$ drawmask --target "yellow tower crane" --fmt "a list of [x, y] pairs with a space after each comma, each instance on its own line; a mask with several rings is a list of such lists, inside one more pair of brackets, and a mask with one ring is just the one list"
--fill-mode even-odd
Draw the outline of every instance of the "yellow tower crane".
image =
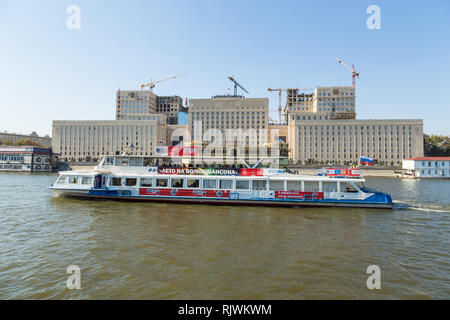
[[152, 91], [156, 84], [167, 80], [174, 79], [178, 77], [186, 75], [186, 73], [181, 73], [183, 74], [179, 74], [166, 78], [156, 81], [153, 82], [152, 78], [151, 77], [150, 82], [142, 85], [140, 87], [142, 90], [145, 87], [149, 87], [150, 91]]

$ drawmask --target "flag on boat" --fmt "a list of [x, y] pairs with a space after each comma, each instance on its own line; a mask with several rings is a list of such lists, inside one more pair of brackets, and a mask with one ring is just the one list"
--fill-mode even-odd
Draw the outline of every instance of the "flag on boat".
[[373, 159], [372, 159], [368, 157], [361, 156], [359, 161], [360, 165], [365, 165], [372, 166], [373, 164]]

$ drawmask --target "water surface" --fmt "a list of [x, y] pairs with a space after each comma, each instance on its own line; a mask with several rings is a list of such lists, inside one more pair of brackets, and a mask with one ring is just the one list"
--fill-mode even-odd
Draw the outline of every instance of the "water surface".
[[[367, 184], [390, 193], [396, 203], [394, 210], [313, 208], [273, 208], [160, 204], [66, 199], [54, 196], [46, 187], [55, 181], [57, 175], [43, 174], [0, 173], [0, 299], [316, 299], [405, 299], [450, 298], [450, 180], [403, 180], [388, 178], [368, 178]], [[81, 290], [68, 290], [66, 269], [70, 264], [81, 267]], [[381, 290], [367, 290], [368, 265], [378, 265], [381, 270]]]

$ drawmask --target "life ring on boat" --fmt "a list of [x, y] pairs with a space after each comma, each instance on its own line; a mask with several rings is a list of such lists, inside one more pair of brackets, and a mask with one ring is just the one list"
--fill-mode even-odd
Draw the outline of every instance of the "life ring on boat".
[[221, 190], [217, 190], [219, 191], [216, 191], [216, 196], [218, 197], [222, 197], [223, 194]]
[[50, 169], [50, 166], [49, 165], [45, 165], [45, 169], [48, 170]]
[[40, 165], [36, 165], [35, 169], [40, 170], [41, 168], [41, 166]]
[[36, 157], [35, 161], [37, 162], [41, 162], [42, 160], [42, 158], [40, 157]]
[[170, 191], [170, 193], [173, 197], [174, 196], [177, 194], [177, 190], [175, 189], [174, 189]]

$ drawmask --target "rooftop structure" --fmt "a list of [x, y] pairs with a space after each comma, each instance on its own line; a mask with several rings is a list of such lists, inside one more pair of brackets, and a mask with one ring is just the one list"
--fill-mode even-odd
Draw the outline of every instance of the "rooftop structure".
[[48, 172], [52, 171], [51, 152], [49, 149], [32, 146], [15, 147], [11, 146], [0, 146], [0, 171], [13, 171], [36, 172]]

